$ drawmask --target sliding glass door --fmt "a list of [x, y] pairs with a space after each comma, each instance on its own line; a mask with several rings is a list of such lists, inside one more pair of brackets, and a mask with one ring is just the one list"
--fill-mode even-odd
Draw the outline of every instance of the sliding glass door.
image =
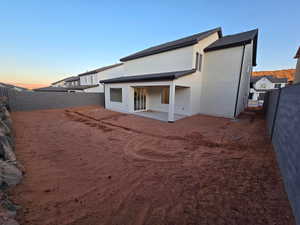
[[144, 88], [134, 88], [134, 111], [145, 111], [146, 109], [146, 89]]

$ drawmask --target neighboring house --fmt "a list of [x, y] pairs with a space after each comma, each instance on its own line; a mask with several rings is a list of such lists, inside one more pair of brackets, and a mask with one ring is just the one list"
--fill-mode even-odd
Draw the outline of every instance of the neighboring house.
[[71, 79], [71, 80], [77, 77], [72, 76], [70, 77], [68, 77], [61, 80], [55, 82], [50, 85], [53, 87], [66, 87], [66, 82]]
[[80, 82], [81, 85], [97, 85], [97, 86], [86, 90], [86, 92], [104, 92], [104, 90], [103, 85], [99, 83], [100, 80], [117, 77], [121, 76], [124, 74], [123, 67], [123, 63], [119, 63], [99, 68], [94, 70], [79, 74]]
[[261, 106], [263, 105], [265, 93], [270, 90], [281, 88], [285, 87], [288, 83], [288, 79], [286, 78], [279, 78], [272, 76], [263, 76], [257, 77], [259, 76], [253, 77], [255, 76], [251, 77], [250, 86], [249, 100], [248, 105], [256, 107], [257, 106]]
[[28, 91], [28, 89], [21, 87], [5, 83], [0, 82], [0, 87], [8, 88], [16, 91]]
[[297, 52], [294, 58], [297, 59], [296, 70], [295, 74], [295, 78], [294, 83], [299, 83], [300, 81], [300, 47], [299, 47]]
[[293, 83], [293, 82], [295, 75], [295, 69], [284, 69], [282, 70], [264, 71], [254, 71], [252, 74], [252, 76], [257, 77], [268, 76], [272, 76], [278, 78], [287, 78], [289, 84]]
[[166, 120], [172, 123], [175, 119], [196, 114], [204, 114], [224, 117], [233, 118], [240, 114], [247, 106], [250, 83], [250, 78], [252, 71], [252, 66], [256, 65], [257, 40], [258, 29], [232, 35], [224, 36], [222, 34], [221, 28], [216, 28], [171, 42], [152, 47], [128, 56], [121, 59], [124, 69], [124, 74], [119, 77], [100, 81], [105, 86], [105, 107], [112, 110], [130, 113], [147, 112], [157, 111], [162, 115], [166, 115]]
[[65, 87], [69, 88], [70, 87], [75, 87], [80, 85], [80, 80], [79, 76], [72, 76], [74, 77], [70, 77], [66, 79], [65, 79], [64, 83], [65, 81]]

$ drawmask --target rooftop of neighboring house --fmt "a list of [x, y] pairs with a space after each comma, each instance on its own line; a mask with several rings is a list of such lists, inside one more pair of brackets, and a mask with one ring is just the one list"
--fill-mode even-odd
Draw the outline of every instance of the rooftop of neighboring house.
[[14, 89], [18, 89], [22, 91], [26, 91], [29, 89], [21, 87], [9, 84], [0, 82], [0, 88], [1, 86], [4, 87]]
[[80, 79], [79, 76], [73, 76], [68, 78], [67, 79], [66, 77], [65, 82], [69, 82], [78, 81]]
[[84, 73], [79, 74], [78, 76], [83, 76], [93, 74], [100, 72], [116, 67], [123, 65], [123, 63], [117, 63], [115, 64], [99, 68], [94, 70], [88, 71]]
[[288, 81], [288, 79], [286, 78], [278, 78], [271, 75], [267, 75], [265, 76], [252, 76], [251, 79], [251, 83], [255, 83], [259, 80], [263, 78], [266, 78], [273, 83], [287, 83]]
[[287, 78], [289, 82], [292, 82], [294, 79], [295, 73], [295, 69], [285, 69], [283, 70], [264, 71], [258, 71], [252, 72], [252, 76], [272, 76], [278, 78]]
[[74, 76], [69, 76], [71, 77], [67, 77], [58, 81], [52, 83], [51, 85], [54, 85], [64, 81], [67, 81], [69, 79], [74, 78]]
[[199, 33], [186, 37], [173, 41], [162, 44], [152, 47], [143, 50], [122, 58], [119, 60], [123, 62], [135, 59], [152, 55], [176, 49], [193, 45], [197, 43], [212, 34], [216, 32], [218, 33], [219, 39], [206, 48], [205, 51], [212, 51], [231, 47], [240, 46], [250, 43], [253, 39], [254, 43], [253, 60], [253, 65], [256, 66], [257, 39], [258, 33], [258, 29], [231, 35], [224, 36], [223, 37], [221, 27], [213, 29], [203, 32]]
[[52, 86], [40, 88], [34, 89], [34, 91], [43, 92], [65, 92], [75, 90], [83, 90], [99, 86], [100, 85], [77, 85], [79, 86], [67, 87], [54, 87]]

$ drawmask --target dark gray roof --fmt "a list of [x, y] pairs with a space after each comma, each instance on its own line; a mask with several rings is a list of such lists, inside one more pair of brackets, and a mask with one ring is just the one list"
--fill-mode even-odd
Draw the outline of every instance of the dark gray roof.
[[115, 64], [103, 67], [93, 70], [83, 73], [82, 73], [77, 76], [82, 76], [86, 75], [93, 74], [104, 71], [108, 69], [109, 69], [120, 66], [121, 65], [123, 65], [123, 63], [118, 63], [116, 64]]
[[32, 90], [39, 92], [67, 92], [68, 90], [67, 88], [61, 87], [54, 87], [51, 86], [47, 87], [34, 89]]
[[14, 89], [15, 88], [19, 89], [23, 91], [27, 91], [29, 89], [21, 87], [14, 85], [9, 84], [0, 82], [0, 85], [2, 85], [7, 88]]
[[183, 38], [152, 47], [146, 49], [133, 54], [120, 59], [120, 61], [128, 61], [134, 59], [151, 55], [163, 52], [180, 48], [188, 46], [195, 44], [201, 40], [216, 32], [218, 32], [219, 37], [222, 37], [222, 33], [221, 28], [216, 28], [207, 31]]
[[270, 75], [268, 76], [253, 76], [251, 77], [251, 81], [249, 82], [254, 83], [255, 83], [259, 80], [263, 78], [267, 78], [269, 80], [273, 83], [288, 83], [288, 79], [286, 78], [278, 78]]
[[65, 82], [69, 82], [76, 81], [80, 80], [79, 76], [73, 76], [68, 78], [67, 79], [66, 77]]
[[66, 78], [65, 78], [58, 81], [52, 83], [52, 85], [54, 85], [63, 81], [67, 81], [66, 80], [74, 78], [76, 76], [71, 76]]
[[34, 91], [41, 92], [65, 92], [73, 90], [84, 90], [90, 88], [96, 87], [100, 85], [97, 84], [95, 85], [82, 85], [70, 87], [55, 87], [51, 86], [42, 88], [34, 89]]
[[253, 66], [256, 66], [257, 43], [258, 33], [258, 29], [254, 29], [249, 31], [236, 34], [223, 36], [223, 37], [217, 40], [204, 49], [205, 53], [206, 52], [223, 49], [233, 47], [240, 46], [248, 44], [253, 40], [253, 63], [252, 61]]
[[68, 90], [85, 90], [86, 89], [96, 87], [100, 85], [98, 84], [94, 85], [80, 85], [71, 87], [67, 87]]
[[100, 83], [115, 83], [134, 82], [150, 81], [169, 80], [173, 80], [180, 77], [194, 73], [196, 70], [197, 69], [194, 69], [190, 70], [178, 71], [159, 73], [151, 74], [147, 74], [131, 76], [127, 76], [110, 79], [105, 80], [101, 80]]

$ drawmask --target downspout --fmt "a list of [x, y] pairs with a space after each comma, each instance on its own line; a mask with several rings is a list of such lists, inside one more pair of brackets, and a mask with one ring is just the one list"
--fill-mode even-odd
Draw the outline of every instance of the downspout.
[[104, 104], [104, 108], [106, 108], [105, 101], [106, 96], [105, 93], [105, 83], [101, 84], [103, 83], [99, 83], [103, 86], [104, 93], [103, 91], [104, 95], [104, 100], [103, 98], [104, 102], [103, 100]]
[[243, 45], [243, 50], [241, 63], [239, 77], [238, 85], [237, 89], [236, 100], [235, 104], [234, 117], [236, 117], [238, 103], [239, 97], [240, 86], [242, 74], [244, 59], [245, 49], [245, 45]]

